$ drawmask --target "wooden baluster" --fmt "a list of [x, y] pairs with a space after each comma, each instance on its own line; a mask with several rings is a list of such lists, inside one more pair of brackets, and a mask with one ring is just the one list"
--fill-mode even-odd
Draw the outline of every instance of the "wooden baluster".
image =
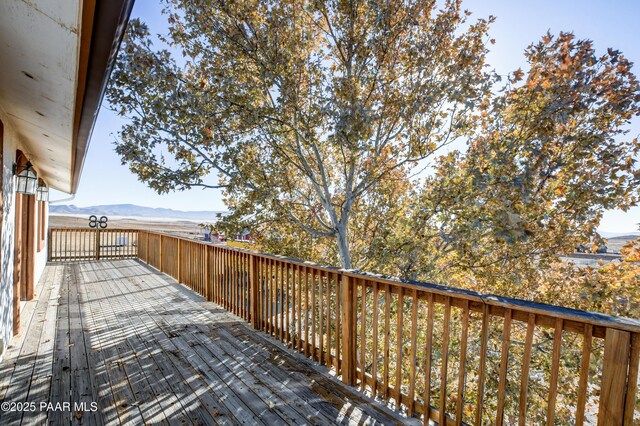
[[535, 328], [535, 314], [530, 313], [528, 319], [527, 331], [526, 334], [522, 368], [521, 373], [521, 380], [519, 404], [519, 416], [518, 421], [520, 426], [524, 426], [526, 421], [526, 417], [527, 397], [529, 373], [533, 340]]
[[227, 248], [220, 248], [221, 256], [220, 262], [221, 270], [221, 297], [222, 305], [225, 309], [229, 310], [228, 297], [228, 261], [227, 263], [229, 252]]
[[456, 406], [456, 425], [462, 425], [463, 408], [466, 372], [467, 343], [468, 339], [469, 309], [469, 301], [464, 299], [463, 304], [462, 331], [461, 329], [460, 357], [458, 377], [458, 396]]
[[441, 425], [446, 425], [447, 418], [446, 413], [447, 387], [448, 359], [450, 334], [451, 298], [446, 296], [445, 301], [444, 321], [442, 342], [441, 377], [440, 390], [439, 423]]
[[433, 330], [434, 320], [434, 295], [430, 292], [427, 297], [428, 304], [427, 305], [428, 312], [427, 313], [427, 329], [425, 349], [425, 372], [424, 403], [424, 414], [423, 421], [424, 425], [428, 425], [430, 420], [431, 410], [430, 399], [431, 401], [431, 379], [432, 357]]
[[588, 384], [590, 364], [590, 360], [592, 348], [592, 342], [593, 326], [589, 324], [585, 324], [584, 327], [583, 346], [582, 350], [580, 374], [578, 389], [578, 394], [576, 410], [576, 426], [581, 426], [584, 424], [586, 403], [588, 390]]
[[384, 330], [384, 374], [383, 378], [384, 382], [384, 392], [383, 394], [385, 402], [388, 402], [389, 398], [389, 371], [390, 339], [390, 304], [391, 300], [390, 288], [389, 284], [385, 284]]
[[[183, 254], [182, 251], [182, 240], [178, 238], [177, 243], [176, 269], [177, 273], [176, 274], [176, 278], [179, 283], [183, 283], [183, 278], [181, 273], [182, 271], [182, 260], [181, 258]], [[187, 257], [189, 253], [187, 251]]]
[[379, 297], [378, 282], [373, 280], [373, 310], [372, 331], [373, 335], [372, 352], [373, 359], [372, 366], [372, 396], [375, 398], [378, 388], [377, 370], [378, 358], [378, 337], [379, 313], [378, 315], [379, 307]]
[[309, 289], [308, 274], [307, 265], [303, 266], [304, 286], [305, 295], [304, 300], [304, 310], [305, 314], [304, 319], [304, 352], [305, 356], [309, 357], [309, 313], [310, 315], [309, 307]]
[[505, 313], [503, 328], [501, 355], [498, 391], [498, 398], [496, 416], [496, 425], [501, 426], [504, 421], [504, 403], [505, 399], [507, 375], [509, 346], [510, 342], [510, 337], [512, 313], [511, 309], [507, 309]]
[[563, 320], [557, 317], [555, 326], [552, 361], [551, 375], [547, 421], [547, 426], [553, 426], [555, 417], [555, 407], [557, 396], [557, 389], [559, 373], [563, 325]]
[[360, 279], [361, 289], [361, 301], [360, 324], [360, 345], [359, 349], [360, 357], [360, 387], [361, 391], [364, 391], [366, 383], [366, 359], [365, 354], [367, 349], [366, 340], [366, 333], [365, 335], [366, 327], [366, 284], [364, 280]]
[[213, 273], [214, 300], [219, 306], [221, 303], [221, 287], [220, 276], [221, 272], [220, 263], [220, 251], [219, 247], [212, 247], [212, 251], [213, 261], [212, 259]]
[[319, 361], [320, 365], [323, 365], [325, 357], [324, 356], [324, 329], [323, 325], [325, 313], [324, 312], [323, 300], [324, 296], [323, 277], [323, 271], [319, 271], [318, 280], [319, 288], [318, 286], [319, 308]]
[[222, 247], [219, 249], [220, 261], [219, 260], [220, 268], [220, 303], [223, 308], [228, 309], [227, 300], [227, 285], [226, 281], [227, 271], [226, 272], [227, 264], [226, 260], [227, 254], [227, 249]]
[[258, 297], [257, 302], [257, 316], [258, 314], [257, 322], [259, 330], [264, 330], [264, 296], [266, 292], [264, 288], [264, 279], [263, 258], [252, 254], [250, 256], [254, 257], [257, 270], [257, 274], [256, 278], [257, 282]]
[[237, 274], [238, 287], [237, 288], [237, 305], [238, 315], [243, 318], [245, 318], [245, 295], [244, 272], [244, 254], [241, 252], [236, 252], [238, 269]]
[[482, 423], [483, 400], [484, 396], [484, 385], [486, 370], [486, 361], [488, 341], [488, 330], [490, 310], [489, 305], [483, 305], [483, 312], [481, 334], [481, 342], [480, 361], [478, 379], [478, 398], [476, 412], [476, 425], [481, 425]]
[[[341, 281], [341, 291], [342, 337], [342, 346], [343, 350], [342, 357], [342, 380], [345, 384], [352, 385], [355, 383], [356, 375], [356, 335], [355, 312], [356, 308], [355, 291], [355, 280], [346, 274], [342, 274]], [[340, 355], [338, 347], [336, 353], [336, 360]], [[336, 342], [339, 340], [337, 336]]]
[[297, 306], [297, 348], [298, 352], [302, 352], [302, 289], [302, 270], [300, 265], [296, 265], [297, 277]]
[[395, 386], [397, 407], [400, 407], [402, 400], [402, 395], [401, 388], [403, 364], [402, 349], [403, 338], [404, 312], [404, 287], [399, 287], [399, 292], [397, 304], [397, 313], [396, 336], [396, 371]]
[[286, 286], [285, 282], [286, 278], [285, 279], [286, 266], [283, 262], [279, 262], [280, 281], [279, 294], [279, 337], [282, 342], [286, 341], [285, 340], [285, 290]]
[[233, 251], [229, 249], [226, 249], [225, 264], [225, 285], [226, 289], [225, 300], [228, 311], [233, 312]]
[[311, 314], [311, 337], [312, 341], [311, 348], [311, 359], [316, 359], [316, 296], [316, 270], [312, 268], [311, 271], [311, 307], [312, 305]]
[[47, 232], [47, 242], [48, 240], [47, 249], [47, 261], [49, 261], [49, 262], [53, 260], [52, 251], [52, 243], [53, 245], [52, 236], [52, 231], [50, 228]]
[[276, 311], [275, 300], [274, 287], [276, 283], [275, 279], [275, 275], [276, 271], [274, 270], [275, 260], [270, 258], [269, 267], [269, 319], [269, 331], [271, 335], [275, 336], [275, 319]]
[[291, 280], [291, 264], [287, 262], [285, 265], [285, 287], [286, 289], [284, 294], [285, 296], [285, 342], [287, 343], [287, 347], [289, 347], [292, 340], [291, 335], [292, 335], [291, 330], [291, 289], [292, 285]]
[[272, 319], [273, 323], [273, 336], [276, 337], [278, 336], [278, 313], [279, 305], [278, 282], [278, 271], [277, 262], [274, 258], [273, 263], [273, 284], [272, 303], [273, 315]]
[[235, 275], [236, 279], [235, 296], [236, 309], [236, 313], [239, 317], [244, 318], [243, 301], [243, 258], [241, 252], [235, 251], [234, 253], [235, 259], [236, 271]]
[[235, 296], [234, 300], [236, 305], [235, 310], [236, 315], [242, 318], [244, 316], [243, 312], [242, 303], [243, 290], [242, 275], [242, 253], [234, 250], [235, 265], [236, 271], [234, 275], [235, 277]]
[[291, 313], [290, 328], [290, 336], [291, 344], [293, 349], [297, 348], [297, 343], [299, 334], [297, 330], [297, 313], [296, 315], [297, 306], [296, 291], [297, 279], [296, 275], [297, 265], [293, 264], [291, 266], [291, 294], [290, 309]]
[[164, 272], [164, 263], [162, 257], [162, 252], [163, 246], [162, 241], [163, 243], [164, 238], [161, 234], [160, 236], [160, 244], [157, 245], [159, 246], [158, 250], [160, 254], [159, 253], [160, 260], [159, 258], [160, 266], [160, 272]]
[[409, 380], [409, 397], [408, 414], [410, 418], [414, 415], [415, 407], [415, 391], [416, 369], [417, 324], [418, 320], [418, 293], [415, 288], [412, 293], [411, 327], [410, 346], [410, 356], [409, 361], [410, 365]]
[[205, 269], [204, 274], [204, 280], [206, 291], [206, 301], [213, 301], [213, 281], [211, 275], [211, 253], [212, 253], [210, 245], [206, 245], [204, 251], [204, 265]]
[[326, 281], [326, 320], [327, 339], [326, 340], [326, 364], [328, 368], [331, 368], [332, 363], [331, 360], [332, 340], [331, 335], [331, 302], [333, 298], [331, 296], [331, 275], [325, 271]]
[[238, 307], [239, 313], [242, 318], [247, 319], [246, 305], [245, 301], [247, 300], [246, 284], [245, 275], [245, 257], [244, 253], [240, 252], [236, 255], [238, 255], [238, 265], [239, 263], [238, 274], [239, 285], [238, 292]]
[[94, 256], [96, 260], [100, 260], [100, 238], [101, 234], [99, 233], [102, 232], [98, 229], [96, 229], [95, 234], [95, 254]]
[[259, 323], [258, 319], [259, 315], [259, 305], [258, 301], [260, 296], [259, 295], [259, 278], [258, 270], [255, 257], [253, 255], [249, 255], [249, 269], [250, 297], [250, 316], [251, 322], [254, 328], [259, 329]]
[[[341, 289], [341, 276], [336, 272], [333, 273], [335, 288], [335, 346], [333, 364], [335, 366], [337, 374], [341, 374], [342, 365], [341, 364], [342, 315], [341, 297], [340, 295]], [[355, 368], [356, 364], [355, 353], [356, 346], [355, 345], [356, 333], [355, 325], [352, 325], [352, 345], [354, 350], [352, 383], [355, 383]], [[356, 310], [355, 306], [353, 306], [350, 321], [354, 322]], [[352, 293], [352, 303], [355, 303], [355, 293]], [[355, 281], [354, 282], [353, 292], [355, 292]]]
[[237, 315], [237, 294], [238, 284], [237, 277], [238, 279], [237, 270], [238, 272], [237, 263], [237, 252], [231, 248], [230, 255], [231, 264], [230, 273], [231, 282], [230, 285], [230, 311]]
[[224, 300], [223, 277], [224, 271], [223, 262], [223, 258], [224, 250], [220, 247], [216, 247], [216, 266], [217, 270], [216, 275], [217, 283], [218, 303], [220, 306], [224, 306]]
[[280, 291], [280, 279], [281, 270], [279, 265], [279, 261], [274, 260], [274, 296], [274, 315], [273, 319], [274, 325], [274, 337], [279, 338], [281, 332], [280, 327], [280, 317], [281, 305], [280, 300], [281, 296]]

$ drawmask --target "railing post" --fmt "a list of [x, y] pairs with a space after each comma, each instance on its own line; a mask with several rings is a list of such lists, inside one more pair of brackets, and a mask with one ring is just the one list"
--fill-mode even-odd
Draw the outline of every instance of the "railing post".
[[251, 324], [255, 329], [259, 329], [260, 325], [258, 321], [258, 302], [260, 295], [259, 284], [259, 280], [257, 270], [257, 264], [255, 256], [251, 253], [249, 256], [249, 272], [250, 294], [250, 308]]
[[209, 245], [205, 245], [204, 248], [204, 285], [205, 299], [208, 301], [212, 301], [212, 294], [210, 286], [210, 276], [209, 253], [209, 249], [210, 249]]
[[95, 234], [95, 259], [98, 260], [100, 259], [100, 229], [96, 229]]
[[610, 328], [606, 328], [605, 343], [603, 361], [603, 368], [600, 389], [601, 390], [598, 416], [598, 426], [623, 425], [625, 400], [629, 365], [630, 333]]
[[356, 320], [355, 316], [356, 312], [356, 304], [354, 287], [355, 287], [354, 279], [346, 274], [342, 274], [341, 285], [341, 296], [340, 301], [341, 305], [342, 341], [342, 380], [345, 384], [352, 385], [356, 382]]
[[160, 272], [164, 272], [163, 263], [163, 236], [161, 233], [160, 237], [159, 250], [159, 266]]
[[47, 260], [52, 262], [53, 258], [53, 250], [52, 245], [53, 247], [53, 241], [52, 236], [53, 232], [52, 229], [48, 229], [47, 246]]
[[146, 240], [145, 249], [145, 261], [148, 265], [149, 263], [149, 232], [147, 231], [145, 231]]
[[176, 277], [178, 282], [180, 283], [182, 282], [181, 269], [181, 265], [182, 245], [182, 241], [181, 239], [177, 239], [177, 255], [176, 259], [177, 263], [177, 275]]

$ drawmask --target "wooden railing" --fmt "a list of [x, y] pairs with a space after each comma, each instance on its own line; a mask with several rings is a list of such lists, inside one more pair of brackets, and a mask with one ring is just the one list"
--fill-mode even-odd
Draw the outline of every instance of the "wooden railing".
[[139, 231], [137, 248], [140, 259], [250, 322], [255, 328], [271, 335], [340, 375], [343, 381], [393, 405], [408, 415], [443, 424], [567, 424], [632, 425], [640, 414], [637, 390], [640, 349], [640, 321], [483, 294], [440, 286], [406, 281], [342, 270], [287, 258], [197, 242], [168, 235]]
[[137, 242], [138, 230], [84, 229], [50, 229], [48, 233], [48, 260], [53, 262], [60, 261], [76, 261], [81, 260], [137, 257]]

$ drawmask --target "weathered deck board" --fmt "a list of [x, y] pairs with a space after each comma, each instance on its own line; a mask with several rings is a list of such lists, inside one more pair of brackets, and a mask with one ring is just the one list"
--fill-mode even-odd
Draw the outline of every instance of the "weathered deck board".
[[[38, 299], [24, 309], [22, 334], [14, 340], [0, 368], [0, 397], [4, 401], [44, 403], [71, 403], [71, 410], [54, 411], [38, 410], [33, 413], [0, 413], [0, 424], [43, 424], [140, 424], [144, 423], [209, 425], [224, 424], [397, 424], [415, 419], [405, 419], [347, 386], [301, 355], [289, 350], [266, 334], [256, 332], [244, 321], [202, 298], [169, 278], [134, 259], [48, 265], [41, 281]], [[89, 407], [92, 402], [97, 403], [98, 411], [78, 411], [73, 403], [83, 403]]]

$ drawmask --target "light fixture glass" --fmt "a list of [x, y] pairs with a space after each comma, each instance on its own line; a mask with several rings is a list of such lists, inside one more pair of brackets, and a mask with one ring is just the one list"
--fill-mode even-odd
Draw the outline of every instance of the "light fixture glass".
[[36, 174], [32, 167], [32, 163], [27, 162], [23, 169], [17, 174], [16, 179], [16, 192], [31, 195], [36, 193], [38, 179]]
[[39, 201], [48, 201], [49, 199], [49, 189], [44, 182], [40, 178], [38, 187], [36, 193], [36, 200]]

